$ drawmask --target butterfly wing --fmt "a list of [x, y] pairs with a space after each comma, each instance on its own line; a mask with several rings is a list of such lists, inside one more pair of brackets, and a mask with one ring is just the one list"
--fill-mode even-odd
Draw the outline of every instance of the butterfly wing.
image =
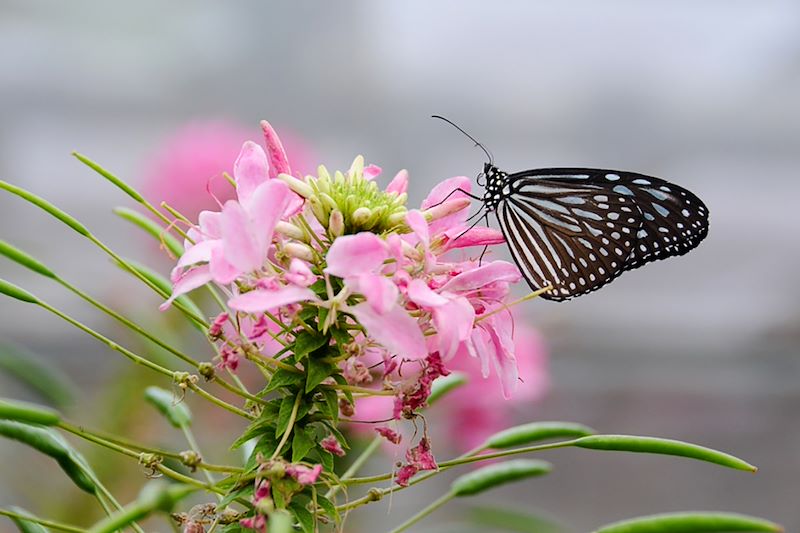
[[508, 242], [513, 256], [531, 287], [537, 289], [553, 284], [555, 290], [542, 296], [546, 299], [563, 301], [598, 289], [611, 281], [624, 271], [636, 268], [648, 262], [685, 253], [697, 246], [708, 232], [708, 212], [702, 201], [689, 191], [664, 180], [634, 173], [597, 169], [564, 168], [531, 170], [507, 176], [509, 187], [496, 211], [498, 222]]

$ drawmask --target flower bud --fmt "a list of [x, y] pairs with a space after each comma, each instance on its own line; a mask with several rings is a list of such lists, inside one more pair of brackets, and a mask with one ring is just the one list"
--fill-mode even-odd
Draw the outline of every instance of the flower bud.
[[348, 176], [351, 178], [356, 177], [360, 178], [363, 174], [364, 166], [364, 158], [361, 154], [355, 157], [355, 158], [348, 172]]
[[335, 209], [331, 212], [329, 220], [328, 230], [331, 237], [335, 238], [343, 235], [345, 228], [344, 223], [344, 219], [341, 211]]
[[329, 211], [331, 210], [338, 209], [338, 206], [336, 202], [329, 194], [320, 191], [319, 197], [325, 209]]
[[352, 219], [353, 224], [357, 226], [365, 226], [369, 221], [372, 215], [372, 211], [368, 208], [364, 207], [359, 207], [353, 212]]
[[285, 236], [290, 238], [307, 242], [308, 238], [301, 228], [291, 223], [279, 220], [275, 228], [275, 231]]
[[286, 174], [279, 174], [277, 178], [285, 183], [292, 191], [305, 198], [310, 198], [313, 194], [313, 189], [308, 184], [303, 181]]
[[431, 222], [440, 219], [469, 207], [471, 201], [467, 198], [454, 198], [432, 207], [422, 212], [427, 222]]
[[308, 245], [300, 243], [289, 243], [284, 246], [284, 252], [290, 257], [295, 257], [306, 261], [313, 262], [314, 260], [314, 250]]

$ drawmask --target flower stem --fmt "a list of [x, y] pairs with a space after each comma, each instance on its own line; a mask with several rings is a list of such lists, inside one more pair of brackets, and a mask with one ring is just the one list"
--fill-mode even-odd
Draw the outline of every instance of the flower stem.
[[[353, 477], [380, 446], [383, 439], [381, 436], [376, 436], [355, 460], [339, 479], [341, 481], [349, 479]], [[328, 498], [334, 497], [342, 487], [343, 485], [339, 484], [331, 488], [325, 496]]]
[[63, 531], [70, 533], [84, 533], [86, 529], [51, 520], [43, 519], [26, 514], [20, 514], [6, 509], [0, 508], [0, 515], [36, 523], [43, 526], [56, 530]]
[[[189, 445], [191, 450], [193, 451], [202, 458], [202, 454], [193, 433], [187, 423], [180, 426]], [[209, 484], [210, 485], [214, 485], [216, 481], [213, 475], [207, 470], [203, 468], [203, 474]], [[222, 501], [222, 495], [216, 494], [218, 500]]]
[[432, 503], [427, 507], [410, 518], [405, 522], [390, 532], [392, 533], [399, 533], [409, 528], [431, 513], [450, 501], [455, 495], [450, 491]]

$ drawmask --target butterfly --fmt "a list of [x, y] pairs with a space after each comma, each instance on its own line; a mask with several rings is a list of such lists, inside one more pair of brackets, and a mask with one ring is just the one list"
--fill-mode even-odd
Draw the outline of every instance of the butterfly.
[[479, 222], [494, 213], [514, 260], [530, 287], [535, 290], [553, 287], [540, 295], [543, 299], [565, 301], [597, 290], [627, 271], [657, 260], [683, 255], [698, 246], [709, 232], [708, 210], [703, 201], [687, 189], [662, 179], [633, 172], [587, 168], [546, 168], [507, 173], [497, 168], [489, 151], [458, 126], [443, 117], [435, 115], [458, 129], [484, 150], [489, 159], [478, 178], [484, 180], [484, 196], [468, 195], [482, 202]]

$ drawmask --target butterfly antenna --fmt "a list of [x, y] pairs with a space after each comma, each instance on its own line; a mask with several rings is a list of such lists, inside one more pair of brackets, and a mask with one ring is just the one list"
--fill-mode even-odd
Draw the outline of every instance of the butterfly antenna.
[[455, 128], [475, 143], [475, 146], [481, 148], [487, 156], [489, 160], [490, 165], [493, 165], [493, 157], [486, 147], [463, 129], [456, 124], [450, 120], [442, 116], [438, 115], [431, 115], [431, 118], [439, 119], [449, 124]]

